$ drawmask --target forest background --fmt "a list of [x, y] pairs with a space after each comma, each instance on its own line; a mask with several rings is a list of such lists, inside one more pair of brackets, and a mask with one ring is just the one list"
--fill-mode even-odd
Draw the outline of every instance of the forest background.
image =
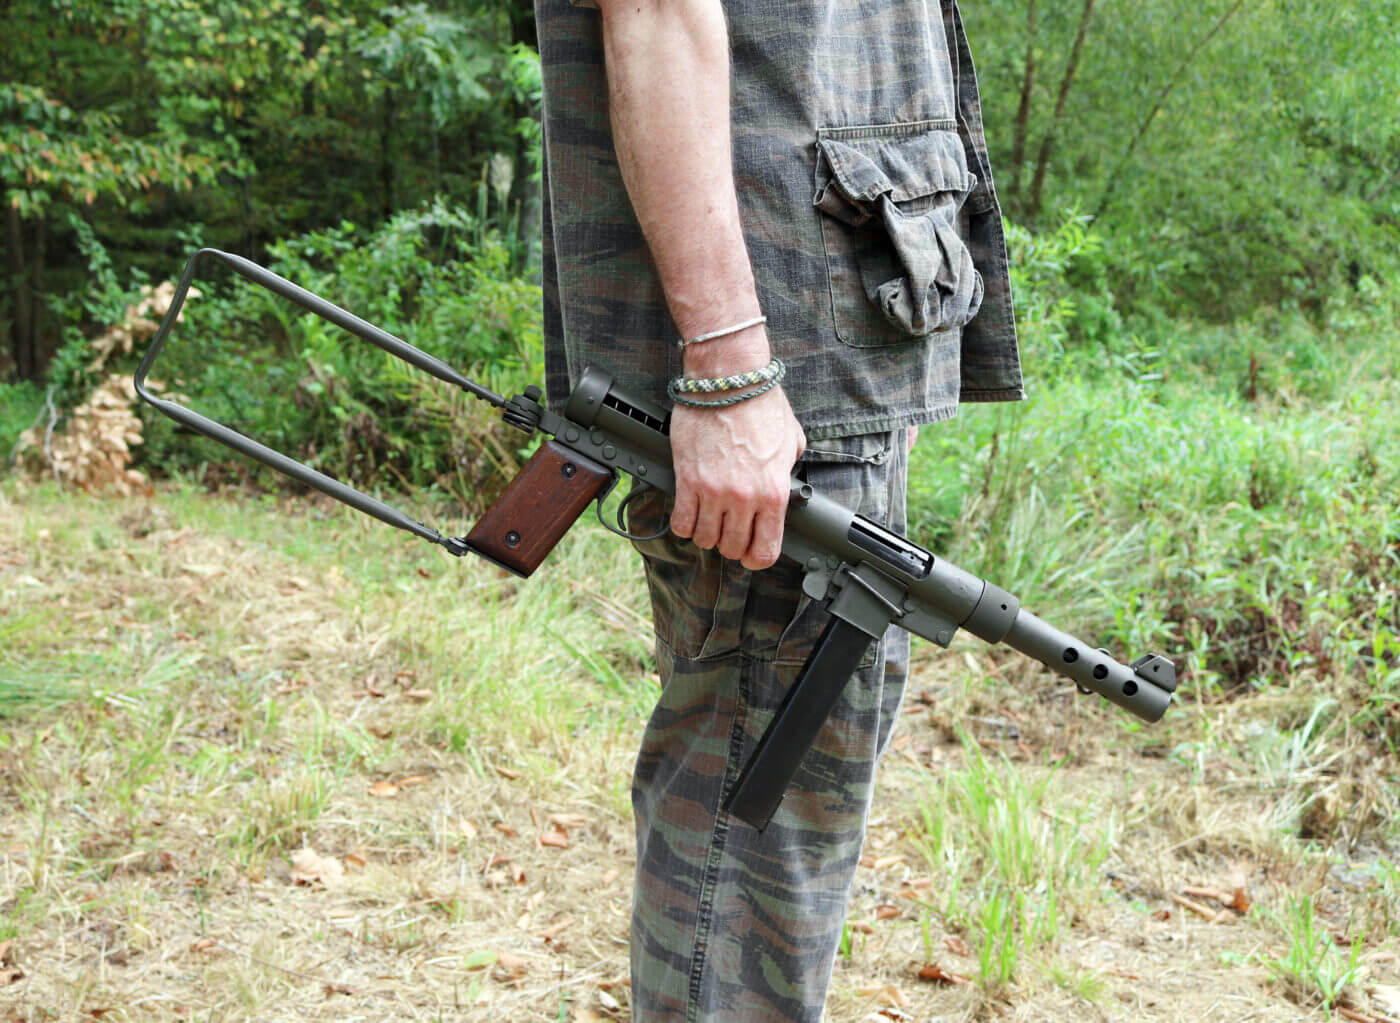
[[[299, 1018], [338, 1018], [332, 994], [381, 1005], [383, 973], [427, 948], [453, 950], [452, 967], [394, 990], [398, 1011], [482, 1004], [482, 1018], [617, 1018], [619, 955], [532, 923], [567, 894], [569, 919], [591, 911], [600, 861], [627, 858], [626, 758], [654, 691], [644, 598], [624, 546], [581, 526], [527, 589], [404, 551], [395, 534], [318, 504], [137, 404], [128, 381], [185, 258], [202, 244], [246, 254], [508, 394], [541, 378], [539, 72], [530, 6], [473, 2], [389, 5], [352, 0], [0, 0], [0, 205], [4, 214], [0, 350], [0, 806], [0, 1009], [16, 991], [23, 1020], [82, 1006], [153, 1019], [232, 999], [254, 1016], [295, 997]], [[916, 646], [916, 689], [881, 805], [833, 996], [832, 1019], [933, 1012], [1050, 1018], [1217, 1019], [1221, 990], [1244, 991], [1259, 1019], [1400, 1015], [1400, 874], [1395, 864], [1400, 685], [1400, 6], [1291, 0], [981, 0], [964, 4], [1010, 245], [1029, 399], [924, 431], [911, 469], [911, 535], [1017, 594], [1046, 618], [1120, 652], [1169, 651], [1184, 673], [1176, 708], [1150, 730], [1055, 690], [1021, 661], [967, 646], [945, 659]], [[523, 458], [486, 410], [235, 280], [202, 280], [157, 375], [203, 411], [328, 472], [447, 518], [469, 520]], [[287, 858], [316, 845], [357, 877], [359, 980], [307, 985], [338, 930], [315, 916], [324, 878], [293, 866], [298, 917], [268, 922], [249, 902]], [[461, 881], [456, 852], [531, 831], [541, 839]], [[918, 964], [946, 968], [911, 1010], [908, 946]], [[205, 961], [176, 976], [159, 970], [180, 956]], [[581, 799], [588, 813], [536, 814]]]

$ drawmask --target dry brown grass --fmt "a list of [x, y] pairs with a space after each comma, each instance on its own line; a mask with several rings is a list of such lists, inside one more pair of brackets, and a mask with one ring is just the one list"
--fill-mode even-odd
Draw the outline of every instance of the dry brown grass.
[[[0, 485], [0, 682], [27, 684], [1, 691], [0, 798], [0, 1020], [626, 1020], [626, 940], [632, 854], [627, 789], [633, 746], [651, 696], [644, 602], [628, 552], [609, 537], [579, 530], [538, 578], [522, 584], [324, 506], [163, 491], [153, 500], [93, 499], [11, 482]], [[1268, 967], [1293, 940], [1278, 916], [1290, 897], [1313, 895], [1320, 921], [1363, 966], [1347, 994], [1359, 1013], [1383, 1014], [1397, 977], [1400, 896], [1388, 854], [1394, 819], [1393, 762], [1339, 718], [1306, 723], [1315, 700], [1306, 688], [1254, 700], [1176, 708], [1161, 727], [1139, 731], [969, 642], [948, 655], [920, 647], [912, 694], [883, 781], [851, 912], [850, 945], [835, 969], [829, 1020], [1291, 1020], [1325, 1017], [1312, 994]], [[1049, 784], [1043, 815], [1116, 827], [1105, 864], [1087, 891], [1039, 893], [1074, 910], [1056, 940], [1025, 950], [1010, 984], [977, 984], [982, 932], [967, 908], [948, 910], [950, 875], [926, 857], [920, 811], [938, 779], [969, 769], [957, 727], [1006, 775]], [[1186, 889], [1245, 893], [1247, 914]], [[931, 964], [974, 982], [942, 984], [917, 978]]]

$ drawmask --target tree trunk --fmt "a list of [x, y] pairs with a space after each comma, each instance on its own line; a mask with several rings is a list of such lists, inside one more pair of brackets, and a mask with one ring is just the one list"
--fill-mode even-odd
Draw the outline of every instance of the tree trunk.
[[1074, 44], [1062, 78], [1051, 122], [1040, 146], [1027, 212], [1028, 219], [1033, 221], [1040, 211], [1042, 203], [1044, 180], [1057, 135], [1058, 127], [1078, 66], [1083, 46], [1092, 17], [1095, 0], [1085, 0]]
[[1011, 163], [1009, 195], [1013, 198], [1019, 198], [1021, 181], [1035, 73], [1034, 51], [1036, 24], [1036, 0], [1028, 0], [1026, 27], [1027, 43], [1020, 100], [1015, 120], [1013, 147]]
[[34, 337], [33, 306], [24, 251], [24, 223], [18, 211], [7, 206], [5, 222], [6, 273], [13, 311], [10, 333], [10, 357], [17, 379], [29, 379], [33, 374], [34, 360]]
[[384, 96], [384, 106], [380, 150], [381, 217], [386, 221], [392, 217], [395, 207], [395, 170], [391, 152], [396, 110], [393, 89], [386, 89]]
[[31, 362], [31, 376], [37, 379], [45, 369], [52, 352], [46, 349], [42, 330], [45, 311], [44, 294], [44, 276], [46, 252], [46, 220], [39, 218], [33, 222], [33, 229], [29, 263], [29, 283], [31, 338], [30, 342]]

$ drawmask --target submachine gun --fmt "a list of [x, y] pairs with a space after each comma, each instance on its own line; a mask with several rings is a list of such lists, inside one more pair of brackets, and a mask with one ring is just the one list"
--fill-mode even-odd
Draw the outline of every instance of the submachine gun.
[[[465, 378], [440, 360], [241, 256], [204, 248], [190, 258], [168, 310], [136, 373], [135, 388], [142, 398], [173, 420], [388, 524], [417, 535], [459, 556], [472, 552], [521, 577], [532, 573], [591, 502], [606, 527], [627, 536], [622, 523], [625, 506], [650, 488], [674, 493], [666, 411], [619, 391], [607, 373], [591, 367], [582, 374], [561, 415], [544, 407], [537, 385], [507, 399]], [[380, 501], [152, 391], [145, 382], [171, 331], [202, 259], [222, 261], [240, 275], [424, 371], [500, 409], [506, 423], [528, 435], [545, 434], [545, 441], [465, 537], [449, 537]], [[989, 643], [1004, 643], [1149, 723], [1162, 717], [1177, 686], [1174, 664], [1162, 655], [1146, 654], [1128, 665], [1025, 611], [1011, 593], [960, 568], [815, 491], [808, 483], [793, 479], [781, 552], [805, 568], [802, 591], [831, 615], [801, 671], [726, 798], [724, 809], [761, 831], [769, 823], [789, 783], [868, 648], [892, 623], [946, 648], [960, 627]], [[603, 519], [603, 503], [622, 475], [632, 478], [633, 489], [616, 510], [617, 527]]]

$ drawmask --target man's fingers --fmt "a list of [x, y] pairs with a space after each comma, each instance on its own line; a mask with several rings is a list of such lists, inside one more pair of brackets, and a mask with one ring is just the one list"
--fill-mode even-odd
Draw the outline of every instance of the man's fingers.
[[692, 536], [695, 528], [698, 511], [698, 500], [693, 490], [678, 485], [675, 502], [671, 513], [670, 526], [672, 533], [678, 537], [684, 538]]
[[724, 515], [722, 531], [717, 547], [720, 554], [726, 558], [737, 561], [743, 558], [750, 548], [753, 532], [753, 514], [747, 507], [739, 506], [728, 509]]
[[724, 515], [722, 507], [715, 501], [710, 500], [700, 503], [693, 531], [689, 537], [701, 549], [712, 549], [718, 545], [723, 525]]
[[784, 519], [782, 510], [761, 512], [754, 520], [752, 542], [747, 553], [742, 559], [742, 565], [751, 570], [763, 570], [775, 563], [781, 552], [781, 539]]

